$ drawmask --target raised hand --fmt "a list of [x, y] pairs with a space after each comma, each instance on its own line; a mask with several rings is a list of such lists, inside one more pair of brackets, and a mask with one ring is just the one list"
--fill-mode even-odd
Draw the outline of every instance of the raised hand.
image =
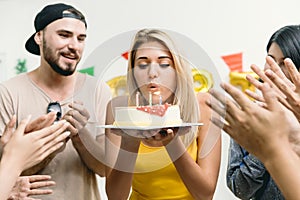
[[213, 123], [221, 128], [240, 144], [250, 152], [258, 157], [262, 160], [266, 160], [268, 155], [270, 155], [274, 149], [280, 147], [280, 142], [289, 141], [289, 138], [299, 134], [300, 126], [296, 118], [291, 111], [290, 111], [277, 100], [276, 92], [266, 82], [261, 87], [267, 108], [267, 109], [261, 107], [250, 100], [238, 89], [226, 83], [221, 86], [234, 100], [234, 101], [214, 90], [210, 93], [215, 97], [216, 101], [206, 103], [212, 108], [212, 109], [222, 116], [225, 121], [217, 119], [213, 119]]
[[[70, 133], [65, 131], [69, 125], [66, 121], [62, 121], [41, 130], [33, 132], [29, 134], [24, 134], [25, 128], [29, 122], [30, 117], [26, 119], [22, 120], [15, 132], [11, 135], [8, 142], [4, 146], [3, 152], [4, 156], [10, 159], [10, 160], [14, 159], [16, 163], [19, 163], [21, 168], [24, 169], [31, 167], [40, 162], [49, 155], [60, 148], [64, 143], [63, 141], [68, 137]], [[9, 127], [11, 127], [12, 123], [9, 123]], [[10, 131], [10, 128], [5, 129]]]
[[279, 75], [270, 70], [266, 70], [266, 74], [268, 77], [285, 96], [287, 98], [285, 99], [289, 106], [288, 106], [290, 110], [294, 113], [298, 120], [300, 121], [300, 75], [295, 66], [291, 60], [287, 58], [288, 59], [284, 59], [285, 65], [288, 71], [292, 82], [291, 82], [285, 78], [280, 77]]
[[[251, 69], [260, 77], [260, 79], [269, 84], [272, 89], [273, 87], [276, 92], [276, 95], [279, 101], [283, 103], [285, 106], [289, 107], [289, 106], [285, 100], [285, 96], [276, 86], [269, 78], [259, 67], [255, 65], [251, 65]], [[278, 64], [276, 63], [272, 57], [268, 56], [266, 58], [266, 62], [267, 70], [271, 70], [275, 73], [289, 85], [292, 87], [292, 84], [282, 71]], [[256, 93], [249, 90], [246, 90], [246, 94], [253, 98], [254, 99], [258, 102], [261, 102], [264, 107], [264, 100], [263, 96], [259, 95]], [[262, 84], [263, 83], [259, 81], [250, 75], [247, 75], [246, 78], [249, 82], [255, 86], [258, 90], [261, 90]]]

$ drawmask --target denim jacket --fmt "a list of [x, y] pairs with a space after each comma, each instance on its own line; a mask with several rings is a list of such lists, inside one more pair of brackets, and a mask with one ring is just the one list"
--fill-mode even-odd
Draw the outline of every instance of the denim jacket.
[[230, 140], [229, 159], [228, 157], [227, 179], [227, 185], [230, 190], [234, 193], [234, 195], [244, 200], [248, 199], [271, 200], [284, 200], [284, 198], [274, 181], [270, 176], [268, 172], [265, 168], [261, 161], [260, 161], [254, 156], [250, 154], [232, 139]]

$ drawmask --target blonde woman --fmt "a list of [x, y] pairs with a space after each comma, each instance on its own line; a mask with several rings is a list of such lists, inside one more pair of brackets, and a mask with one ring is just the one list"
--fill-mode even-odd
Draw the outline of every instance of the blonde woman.
[[[220, 129], [210, 123], [211, 109], [204, 103], [210, 96], [205, 93], [195, 95], [193, 88], [193, 82], [190, 67], [177, 50], [169, 35], [162, 31], [153, 29], [144, 29], [136, 32], [129, 56], [127, 77], [128, 83], [129, 97], [117, 97], [109, 103], [107, 111], [107, 124], [112, 124], [114, 120], [114, 107], [119, 106], [126, 106], [135, 105], [136, 92], [140, 92], [140, 105], [149, 105], [149, 93], [160, 92], [161, 96], [153, 95], [152, 102], [157, 105], [160, 100], [162, 104], [168, 103], [174, 105], [179, 105], [183, 122], [203, 122], [205, 126], [197, 127], [173, 128], [147, 131], [111, 129], [106, 132], [106, 155], [107, 159], [106, 180], [106, 191], [109, 199], [131, 199], [212, 199], [216, 186], [220, 166], [221, 146]], [[210, 136], [215, 138], [204, 155], [202, 150], [208, 146], [203, 141], [209, 141]]]

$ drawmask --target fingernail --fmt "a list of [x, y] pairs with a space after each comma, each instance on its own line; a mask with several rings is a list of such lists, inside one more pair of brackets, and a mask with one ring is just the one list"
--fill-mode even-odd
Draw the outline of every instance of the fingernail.
[[72, 133], [70, 131], [66, 131], [63, 133], [67, 136], [68, 136]]

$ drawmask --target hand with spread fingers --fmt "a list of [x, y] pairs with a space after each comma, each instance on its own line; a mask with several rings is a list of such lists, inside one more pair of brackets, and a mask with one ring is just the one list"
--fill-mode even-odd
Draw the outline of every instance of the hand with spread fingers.
[[[288, 70], [291, 81], [285, 77], [280, 76], [280, 75], [273, 70], [267, 70], [265, 73], [267, 76], [280, 91], [284, 94], [286, 98], [286, 102], [289, 104], [288, 108], [293, 111], [299, 122], [300, 120], [300, 75], [297, 69], [292, 61], [288, 58], [287, 57], [284, 61], [287, 69]], [[273, 63], [274, 65], [277, 63]]]
[[29, 196], [36, 195], [42, 195], [51, 194], [52, 190], [46, 187], [54, 186], [56, 182], [52, 181], [51, 182], [51, 177], [47, 175], [33, 175], [29, 176], [20, 176], [17, 180], [10, 194], [8, 199], [11, 200], [32, 200], [37, 198], [32, 198]]
[[[300, 131], [300, 125], [294, 115], [278, 101], [277, 102], [275, 92], [267, 83], [263, 83], [261, 88], [263, 92], [264, 97], [267, 108], [263, 108], [259, 106], [246, 97], [242, 92], [233, 86], [225, 83], [222, 86], [225, 91], [234, 99], [232, 100], [227, 97], [224, 98], [223, 94], [214, 90], [210, 93], [216, 98], [218, 102], [208, 103], [211, 107], [214, 110], [221, 115], [225, 119], [225, 123], [215, 118], [213, 122], [225, 131], [240, 144], [253, 154], [264, 159], [273, 151], [273, 148], [277, 148], [277, 143], [286, 140], [288, 141], [290, 135], [298, 134], [298, 128]], [[267, 150], [269, 153], [265, 152], [261, 150]], [[219, 103], [223, 104], [222, 108]]]
[[[282, 91], [276, 87], [275, 83], [267, 76], [265, 72], [271, 70], [286, 83], [289, 87], [293, 87], [293, 85], [291, 82], [281, 70], [279, 66], [274, 60], [274, 59], [267, 55], [266, 60], [266, 64], [265, 71], [260, 70], [259, 67], [255, 65], [251, 65], [251, 69], [260, 77], [261, 82], [250, 75], [247, 75], [246, 78], [249, 82], [255, 86], [258, 90], [261, 90], [262, 86], [262, 82], [265, 82], [269, 84], [272, 89], [273, 87], [275, 92], [276, 90], [276, 96], [279, 101], [288, 108], [290, 108], [290, 107], [286, 100], [286, 97]], [[260, 102], [262, 106], [265, 106], [263, 96], [260, 95], [252, 91], [248, 90], [246, 90], [246, 94], [253, 98], [254, 99], [258, 102]]]
[[[18, 162], [22, 161], [23, 165], [22, 168], [26, 169], [40, 162], [49, 155], [60, 148], [63, 144], [65, 139], [69, 136], [70, 132], [65, 132], [69, 125], [66, 121], [61, 121], [44, 129], [33, 132], [24, 135], [25, 128], [29, 121], [29, 118], [22, 121], [14, 133], [13, 134], [12, 128], [15, 122], [15, 116], [14, 116], [5, 130], [1, 138], [1, 142], [3, 146], [3, 154], [7, 155], [6, 158], [10, 155], [15, 158]], [[16, 146], [19, 148], [14, 148]]]
[[266, 104], [266, 108], [262, 108], [250, 100], [238, 89], [228, 84], [222, 84], [222, 87], [234, 100], [225, 97], [219, 92], [212, 90], [211, 94], [215, 97], [216, 101], [206, 103], [224, 118], [225, 122], [214, 118], [213, 123], [222, 128], [226, 132], [238, 143], [251, 153], [258, 157], [264, 164], [279, 187], [286, 199], [294, 199], [299, 197], [300, 193], [295, 191], [300, 183], [300, 174], [298, 168], [300, 161], [299, 157], [294, 150], [290, 142], [290, 138], [300, 134], [300, 125], [297, 119], [290, 110], [289, 110], [278, 101], [276, 95], [276, 91], [270, 87], [268, 83], [262, 83], [261, 90]]
[[[290, 110], [291, 110], [299, 121], [300, 121], [300, 75], [296, 67], [290, 58], [286, 58], [284, 61], [285, 66], [289, 74], [288, 77], [284, 74], [277, 63], [270, 57], [266, 57], [268, 68], [261, 77], [267, 82], [272, 84], [275, 92], [277, 91], [278, 96], [285, 97], [277, 99]], [[300, 135], [294, 134], [290, 136], [290, 142], [293, 147], [294, 151], [300, 156]], [[261, 90], [262, 84], [253, 78], [248, 77], [248, 80], [253, 84], [259, 89]], [[246, 93], [249, 95], [259, 101], [264, 101], [263, 96], [259, 96], [258, 94], [251, 95], [251, 93]], [[252, 67], [257, 74], [261, 74], [256, 67]], [[278, 93], [279, 89], [280, 93]]]

